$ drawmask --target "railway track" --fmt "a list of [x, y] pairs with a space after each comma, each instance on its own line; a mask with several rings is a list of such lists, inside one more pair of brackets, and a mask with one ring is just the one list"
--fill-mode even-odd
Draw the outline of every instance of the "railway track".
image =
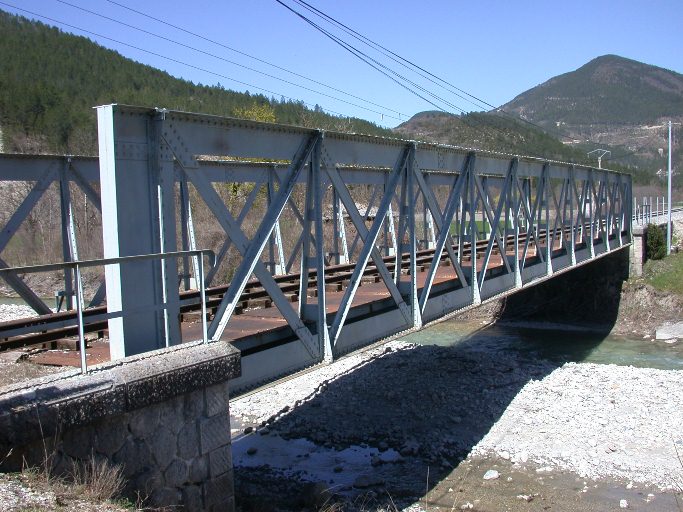
[[[77, 318], [75, 310], [61, 312], [9, 321], [0, 324], [0, 351], [53, 343], [78, 334]], [[247, 284], [240, 298], [237, 314], [248, 308], [270, 307], [270, 296], [257, 280], [251, 280]], [[325, 285], [341, 291], [352, 275], [355, 263], [325, 266]], [[85, 333], [102, 332], [107, 329], [107, 307], [103, 305], [83, 310], [84, 328]], [[300, 273], [273, 276], [281, 291], [293, 301], [298, 301]], [[201, 308], [199, 290], [180, 291], [180, 316], [198, 312]], [[207, 311], [215, 311], [230, 285], [221, 285], [205, 289]], [[434, 254], [433, 248], [417, 251], [416, 267], [423, 268], [431, 264]], [[363, 274], [363, 279], [379, 280], [379, 273], [375, 264], [370, 260]], [[310, 270], [308, 277], [308, 290], [316, 290], [318, 287], [316, 270]], [[396, 257], [386, 255], [383, 260], [392, 275], [396, 270]], [[401, 273], [406, 273], [410, 266], [409, 254], [402, 254], [400, 261]], [[463, 261], [471, 260], [471, 244], [466, 242], [463, 246]], [[514, 235], [507, 235], [506, 252], [514, 248]], [[485, 250], [489, 240], [476, 241], [477, 252]], [[545, 241], [546, 233], [543, 229], [539, 234], [539, 242], [542, 246]], [[439, 260], [440, 263], [450, 259], [445, 248]], [[518, 240], [520, 245], [525, 245], [527, 235], [520, 233]], [[453, 249], [457, 254], [458, 246], [454, 244]], [[498, 254], [498, 249], [494, 248], [493, 254]], [[565, 228], [565, 234], [569, 232], [569, 228]]]

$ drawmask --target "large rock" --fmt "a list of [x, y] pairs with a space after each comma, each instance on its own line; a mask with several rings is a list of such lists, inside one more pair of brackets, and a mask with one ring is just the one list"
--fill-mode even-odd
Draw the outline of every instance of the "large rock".
[[656, 329], [656, 340], [683, 339], [683, 322], [677, 322], [679, 323], [662, 325]]

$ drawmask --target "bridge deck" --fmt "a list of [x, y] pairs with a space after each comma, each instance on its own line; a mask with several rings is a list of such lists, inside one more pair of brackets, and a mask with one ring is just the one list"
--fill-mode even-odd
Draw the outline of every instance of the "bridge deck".
[[[220, 339], [229, 342], [274, 332], [287, 327], [287, 323], [276, 307], [256, 307], [247, 309], [232, 318]], [[352, 307], [377, 303], [389, 298], [390, 294], [376, 275], [366, 276], [354, 297]], [[80, 357], [78, 350], [49, 350], [32, 356], [31, 361], [38, 364], [79, 367]], [[448, 261], [445, 250], [434, 280], [434, 286], [444, 283], [450, 288], [458, 288], [459, 281], [455, 271]], [[90, 343], [87, 350], [88, 365], [98, 364], [110, 360], [109, 345], [108, 341], [100, 339]], [[338, 289], [328, 289], [326, 297], [327, 314], [334, 314], [338, 309], [343, 296], [344, 286], [340, 283]], [[181, 326], [184, 341], [201, 339], [201, 322], [195, 321], [184, 321]], [[501, 256], [497, 253], [492, 255], [486, 270], [494, 274], [504, 268]], [[416, 277], [420, 291], [426, 280], [428, 265], [418, 265]], [[537, 261], [536, 245], [531, 242], [525, 262], [525, 266]], [[560, 240], [556, 240], [552, 252], [563, 251]], [[483, 259], [477, 256], [477, 270], [482, 271]], [[514, 249], [508, 245], [507, 256], [514, 257]], [[463, 270], [467, 273], [472, 267], [464, 265]], [[295, 297], [292, 301], [294, 307], [299, 305]], [[521, 253], [524, 244], [522, 239], [519, 248]], [[545, 244], [539, 244], [540, 250], [545, 250]], [[463, 261], [471, 261], [468, 255]], [[408, 277], [404, 271], [402, 278]], [[287, 332], [283, 332], [283, 336], [287, 336]]]

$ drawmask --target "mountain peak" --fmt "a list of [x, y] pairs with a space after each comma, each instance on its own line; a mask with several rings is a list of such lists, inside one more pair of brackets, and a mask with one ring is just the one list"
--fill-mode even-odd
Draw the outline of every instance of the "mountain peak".
[[669, 70], [612, 54], [595, 58], [574, 71], [557, 76], [540, 85], [521, 94], [503, 107], [535, 122], [548, 125], [555, 124], [584, 124], [588, 123], [605, 124], [641, 123], [652, 122], [662, 117], [683, 115], [683, 75]]

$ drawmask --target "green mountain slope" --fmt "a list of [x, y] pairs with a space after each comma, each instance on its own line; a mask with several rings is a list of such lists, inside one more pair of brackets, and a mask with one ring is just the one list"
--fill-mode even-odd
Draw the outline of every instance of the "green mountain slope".
[[456, 115], [435, 111], [418, 113], [406, 122], [397, 127], [394, 131], [402, 136], [461, 146], [560, 160], [583, 161], [585, 154], [563, 144], [556, 138], [539, 129], [510, 117], [491, 113], [472, 113], [465, 115]]
[[[551, 133], [559, 137], [567, 144], [585, 146], [590, 144], [612, 150], [612, 158], [645, 169], [662, 181], [666, 173], [667, 131], [663, 125], [669, 120], [683, 122], [683, 74], [613, 55], [606, 55], [595, 59], [576, 70], [556, 77], [519, 95], [501, 108], [541, 125]], [[674, 171], [679, 187], [683, 180], [683, 173], [677, 172], [683, 165], [683, 153], [680, 143], [673, 148]]]
[[635, 124], [652, 123], [664, 116], [683, 116], [683, 75], [678, 73], [614, 55], [606, 55], [595, 59], [574, 71], [560, 75], [519, 95], [503, 107], [507, 111], [514, 112], [535, 122], [549, 124], [615, 124], [622, 123]]
[[152, 67], [138, 63], [82, 37], [65, 33], [56, 28], [0, 11], [0, 120], [5, 151], [42, 152], [49, 151], [96, 154], [96, 121], [92, 106], [116, 102], [229, 116], [256, 112], [259, 117], [265, 114], [267, 119], [285, 123], [389, 136], [390, 131], [356, 118], [341, 118], [325, 114], [319, 109], [310, 110], [300, 102], [271, 99], [264, 96], [233, 92], [220, 87], [206, 86], [179, 79]]

